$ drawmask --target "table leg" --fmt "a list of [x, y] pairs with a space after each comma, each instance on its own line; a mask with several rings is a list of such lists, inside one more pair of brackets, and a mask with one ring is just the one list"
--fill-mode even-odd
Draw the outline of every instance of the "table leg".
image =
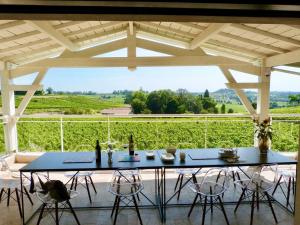
[[[23, 191], [20, 192], [21, 196], [21, 210], [22, 224], [25, 225], [25, 219], [24, 200]], [[21, 186], [20, 190], [23, 190], [24, 186], [23, 188], [23, 174], [21, 170], [20, 173], [20, 184]]]

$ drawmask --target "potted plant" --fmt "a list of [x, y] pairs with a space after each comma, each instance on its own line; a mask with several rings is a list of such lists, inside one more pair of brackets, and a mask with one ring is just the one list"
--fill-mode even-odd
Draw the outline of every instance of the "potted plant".
[[258, 147], [261, 153], [267, 153], [270, 147], [271, 142], [272, 138], [272, 131], [271, 120], [269, 117], [261, 122], [260, 123], [258, 119], [254, 119], [255, 127], [255, 133], [258, 140]]

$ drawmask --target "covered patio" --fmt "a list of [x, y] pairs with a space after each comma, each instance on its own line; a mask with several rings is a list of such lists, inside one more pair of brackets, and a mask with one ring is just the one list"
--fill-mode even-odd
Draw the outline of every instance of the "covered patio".
[[[299, 67], [300, 26], [297, 20], [284, 20], [283, 24], [269, 20], [263, 23], [261, 19], [249, 21], [241, 19], [237, 22], [233, 20], [216, 21], [177, 19], [172, 20], [167, 17], [161, 21], [141, 19], [134, 20], [122, 19], [98, 20], [58, 19], [42, 20], [30, 19], [27, 15], [25, 19], [0, 20], [0, 58], [1, 92], [6, 153], [18, 152], [18, 140], [17, 123], [36, 91], [42, 87], [43, 78], [47, 75], [47, 71], [52, 68], [126, 67], [131, 71], [141, 67], [213, 66], [217, 66], [227, 80], [226, 86], [234, 90], [250, 115], [262, 121], [269, 117], [270, 80], [273, 72], [284, 72], [286, 76], [293, 75], [299, 76], [300, 72], [277, 67], [282, 66], [290, 66]], [[106, 187], [111, 176], [111, 172], [97, 171], [94, 175], [97, 194], [93, 196], [93, 204], [89, 202], [85, 192], [85, 188], [80, 186], [78, 190], [83, 194], [72, 203], [76, 206], [101, 206], [109, 204], [113, 205], [113, 199], [110, 195], [106, 195]], [[186, 216], [193, 199], [193, 193], [185, 190], [180, 199], [181, 207], [176, 206], [165, 209], [168, 216], [165, 224], [200, 224], [199, 212], [193, 214], [190, 218]], [[90, 210], [80, 209], [76, 211], [82, 224], [111, 224], [110, 209], [100, 210], [94, 209]], [[279, 204], [274, 206], [276, 212], [279, 219], [278, 224], [298, 224], [300, 198], [297, 194], [295, 215], [286, 212]], [[225, 205], [231, 225], [249, 224], [247, 204], [243, 205], [237, 214], [231, 213], [236, 205]], [[1, 212], [0, 219], [6, 224], [21, 224], [17, 204], [10, 207], [0, 204]], [[147, 207], [140, 210], [145, 224], [163, 224], [155, 210]], [[142, 175], [145, 185], [145, 192], [150, 199], [155, 198], [152, 192], [155, 173], [146, 170]], [[121, 211], [118, 224], [139, 224], [136, 214], [129, 209]], [[252, 224], [274, 223], [269, 209], [263, 207], [258, 213]], [[166, 174], [166, 195], [172, 196], [177, 177], [172, 171]], [[242, 83], [237, 81], [231, 71], [238, 71], [257, 78], [257, 82]], [[31, 85], [14, 84], [14, 79], [35, 73], [36, 77]], [[246, 89], [258, 90], [257, 109], [254, 109], [245, 93]], [[229, 202], [237, 202], [240, 192], [235, 192], [235, 186], [231, 183], [228, 193], [224, 198]], [[164, 54], [166, 56], [141, 57], [137, 56], [137, 48], [144, 49]], [[226, 224], [223, 220], [213, 220], [214, 216], [222, 218], [222, 213], [217, 210], [212, 214], [208, 213], [207, 224]], [[121, 49], [127, 49], [127, 57], [104, 57], [100, 55], [116, 51]], [[15, 102], [15, 91], [26, 91], [25, 96], [17, 108]], [[29, 202], [25, 200], [25, 207], [28, 214], [36, 210], [39, 205], [30, 206]], [[60, 224], [73, 224], [72, 215], [64, 217]], [[66, 181], [63, 173], [55, 172], [49, 176]], [[36, 224], [37, 218], [36, 214], [28, 224]], [[285, 195], [278, 194], [277, 199], [284, 202]], [[50, 224], [54, 221], [50, 219], [41, 224]], [[254, 137], [254, 146], [258, 145]], [[296, 185], [299, 193], [300, 185]], [[142, 203], [148, 200], [141, 199]], [[178, 202], [173, 198], [174, 204]]]

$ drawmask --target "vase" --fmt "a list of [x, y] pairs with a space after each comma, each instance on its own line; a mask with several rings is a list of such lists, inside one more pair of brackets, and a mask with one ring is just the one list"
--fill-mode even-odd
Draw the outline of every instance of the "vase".
[[267, 154], [268, 151], [270, 147], [270, 142], [269, 138], [260, 138], [258, 142], [258, 146], [261, 154]]

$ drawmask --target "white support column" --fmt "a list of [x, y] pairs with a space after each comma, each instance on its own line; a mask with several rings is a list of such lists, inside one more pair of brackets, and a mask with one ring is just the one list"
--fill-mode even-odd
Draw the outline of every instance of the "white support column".
[[[134, 60], [130, 60], [130, 62], [135, 60], [136, 58], [136, 30], [133, 24], [134, 23], [130, 23], [130, 24], [127, 31], [127, 56], [129, 59], [133, 59]], [[134, 71], [136, 69], [136, 65], [131, 63], [132, 64], [128, 66], [128, 68], [130, 71]]]
[[262, 121], [267, 118], [269, 117], [269, 113], [270, 93], [270, 82], [271, 72], [271, 68], [266, 67], [262, 67], [261, 70], [261, 76], [258, 77], [258, 82], [260, 83], [260, 87], [262, 87], [258, 90], [257, 105], [257, 115], [259, 116], [259, 120]]
[[12, 80], [10, 78], [9, 74], [9, 70], [6, 69], [8, 68], [4, 68], [4, 70], [0, 71], [1, 75], [1, 87], [2, 103], [2, 107], [5, 125], [4, 123], [4, 133], [6, 150], [7, 152], [18, 151], [17, 126], [16, 127], [15, 105], [15, 100], [14, 91], [10, 89], [10, 85], [12, 84]]

